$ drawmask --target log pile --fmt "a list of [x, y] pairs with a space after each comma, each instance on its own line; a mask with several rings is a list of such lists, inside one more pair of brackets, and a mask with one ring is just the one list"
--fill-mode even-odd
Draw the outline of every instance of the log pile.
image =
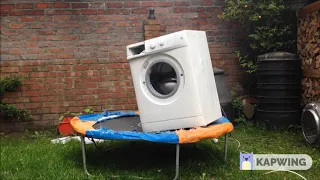
[[304, 105], [310, 102], [314, 102], [316, 101], [320, 102], [320, 1], [309, 5], [301, 10], [299, 14], [298, 23], [298, 39], [297, 45], [298, 53], [300, 57], [301, 61], [303, 75], [302, 84], [302, 102]]
[[304, 104], [306, 104], [310, 102], [320, 102], [320, 78], [310, 78], [306, 77], [308, 78], [303, 78], [302, 82], [303, 90], [302, 99]]

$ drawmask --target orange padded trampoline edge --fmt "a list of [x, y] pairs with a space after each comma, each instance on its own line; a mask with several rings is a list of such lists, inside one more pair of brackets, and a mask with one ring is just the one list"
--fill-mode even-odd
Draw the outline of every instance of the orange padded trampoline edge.
[[[176, 136], [177, 134], [179, 140], [179, 144], [195, 143], [203, 139], [214, 138], [218, 138], [223, 135], [232, 131], [234, 128], [232, 124], [233, 123], [227, 123], [211, 125], [207, 127], [200, 127], [195, 129], [187, 130], [177, 130], [176, 132]], [[72, 127], [76, 132], [81, 134], [81, 135], [85, 136], [87, 130], [94, 130], [93, 125], [97, 122], [93, 121], [82, 121], [77, 117], [75, 117], [70, 120], [70, 123]]]
[[86, 131], [88, 130], [92, 130], [94, 129], [93, 126], [96, 122], [94, 121], [82, 121], [77, 117], [75, 117], [70, 120], [70, 123], [72, 127], [76, 132], [81, 134], [84, 135], [85, 135]]
[[213, 125], [206, 127], [202, 128], [202, 127], [191, 130], [180, 130], [176, 131], [176, 133], [179, 138], [179, 144], [194, 143], [199, 141], [203, 139], [213, 138], [217, 138], [220, 137], [220, 136], [230, 132], [233, 130], [233, 126], [232, 123], [222, 123], [224, 124], [219, 124]]

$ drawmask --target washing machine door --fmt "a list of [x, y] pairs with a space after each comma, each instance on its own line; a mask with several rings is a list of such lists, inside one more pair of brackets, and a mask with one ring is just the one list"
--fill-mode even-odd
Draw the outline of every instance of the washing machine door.
[[169, 98], [175, 95], [181, 85], [182, 80], [183, 76], [182, 68], [180, 66], [177, 62], [171, 58], [167, 58], [164, 56], [162, 56], [157, 59], [154, 59], [148, 62], [147, 64], [145, 76], [145, 84], [150, 94], [155, 97], [160, 99], [164, 99]]
[[172, 96], [177, 90], [179, 85], [177, 71], [173, 64], [164, 61], [161, 61], [154, 63], [148, 68], [146, 76], [146, 84], [151, 94], [152, 94], [157, 97], [162, 98], [166, 98]]
[[307, 104], [303, 110], [302, 115], [301, 121], [302, 125], [303, 134], [305, 138], [306, 141], [310, 144], [316, 144], [320, 145], [320, 103], [312, 103], [314, 102]]

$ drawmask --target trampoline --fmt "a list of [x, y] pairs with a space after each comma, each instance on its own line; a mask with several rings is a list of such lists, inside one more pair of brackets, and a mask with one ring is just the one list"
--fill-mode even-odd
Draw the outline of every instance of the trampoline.
[[157, 132], [143, 132], [140, 123], [139, 113], [132, 111], [119, 111], [109, 112], [107, 110], [100, 114], [88, 114], [75, 117], [71, 119], [70, 123], [75, 132], [81, 137], [81, 143], [83, 163], [84, 172], [88, 175], [90, 175], [86, 166], [86, 156], [85, 137], [94, 139], [115, 140], [124, 140], [147, 141], [161, 143], [168, 143], [176, 145], [176, 158], [175, 175], [174, 180], [178, 179], [179, 173], [179, 162], [180, 144], [196, 143], [204, 139], [214, 138], [218, 138], [223, 135], [225, 136], [224, 153], [224, 159], [226, 162], [227, 156], [227, 134], [233, 130], [233, 125], [227, 118], [223, 117], [204, 127], [196, 127], [192, 128]]

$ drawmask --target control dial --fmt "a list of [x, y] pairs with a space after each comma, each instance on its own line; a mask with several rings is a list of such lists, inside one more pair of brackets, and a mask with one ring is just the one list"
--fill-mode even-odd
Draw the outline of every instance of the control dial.
[[153, 49], [157, 46], [154, 44], [150, 44], [150, 48]]

